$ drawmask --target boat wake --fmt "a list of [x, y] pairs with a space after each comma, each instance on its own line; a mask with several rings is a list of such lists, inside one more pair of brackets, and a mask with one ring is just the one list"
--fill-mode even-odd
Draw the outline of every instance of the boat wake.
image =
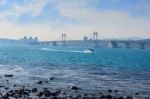
[[39, 50], [49, 51], [62, 52], [66, 52], [79, 53], [94, 53], [92, 51], [88, 51], [86, 50], [82, 51], [76, 50], [60, 50], [47, 48], [42, 48]]

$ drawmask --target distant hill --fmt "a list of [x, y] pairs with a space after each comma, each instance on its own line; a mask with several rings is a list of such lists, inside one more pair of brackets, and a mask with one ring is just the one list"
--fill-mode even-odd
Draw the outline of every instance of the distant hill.
[[9, 44], [16, 44], [20, 43], [20, 40], [9, 39], [5, 38], [0, 38], [0, 45]]
[[127, 38], [127, 40], [143, 40], [143, 38], [137, 37], [131, 37]]
[[148, 39], [144, 39], [145, 42], [149, 42], [150, 44], [150, 38]]

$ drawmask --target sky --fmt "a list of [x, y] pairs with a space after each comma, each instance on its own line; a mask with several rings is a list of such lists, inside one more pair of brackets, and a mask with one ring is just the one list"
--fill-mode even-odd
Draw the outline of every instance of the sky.
[[72, 40], [81, 39], [85, 36], [92, 38], [93, 32], [98, 32], [98, 38], [101, 39], [127, 38], [150, 38], [150, 0], [0, 0], [0, 38], [19, 39], [25, 36], [37, 36], [41, 41], [50, 40], [61, 40], [61, 34], [66, 33], [68, 40]]

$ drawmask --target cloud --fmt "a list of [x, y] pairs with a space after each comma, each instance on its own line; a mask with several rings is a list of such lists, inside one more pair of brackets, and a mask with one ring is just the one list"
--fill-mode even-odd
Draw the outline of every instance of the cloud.
[[[22, 14], [26, 13], [30, 13], [32, 17], [33, 16], [37, 16], [41, 14], [42, 12], [43, 7], [47, 4], [48, 0], [29, 0], [31, 1], [27, 0], [23, 0], [27, 2], [28, 2], [28, 3], [24, 5], [18, 4], [18, 2], [15, 2], [11, 4], [11, 8], [7, 9], [7, 7], [5, 11], [0, 12], [1, 16], [3, 16], [3, 18], [0, 19], [4, 19], [4, 18], [5, 16], [5, 18], [9, 16], [13, 16], [15, 19], [19, 18]], [[5, 3], [9, 1], [3, 0], [4, 3], [5, 1]]]
[[0, 0], [0, 5], [4, 5], [8, 2], [6, 0]]
[[[150, 26], [149, 14], [143, 14], [141, 15], [142, 17], [132, 15], [132, 11], [130, 11], [126, 8], [131, 8], [127, 5], [124, 5], [125, 9], [126, 10], [112, 9], [114, 8], [107, 9], [103, 9], [103, 8], [98, 6], [101, 0], [77, 0], [73, 1], [67, 0], [24, 0], [24, 4], [20, 4], [17, 2], [13, 3], [10, 8], [0, 12], [0, 37], [15, 38], [20, 38], [24, 36], [24, 35], [31, 36], [29, 35], [37, 36], [42, 40], [59, 40], [62, 32], [68, 33], [67, 34], [67, 39], [81, 39], [85, 35], [92, 37], [92, 32], [96, 31], [100, 32], [99, 33], [100, 38], [116, 38], [135, 37], [133, 36], [139, 37], [150, 38], [150, 34], [149, 32], [150, 30], [149, 26]], [[148, 10], [148, 3], [140, 1], [142, 5], [139, 4], [139, 3], [135, 6], [131, 5], [132, 10], [136, 12], [136, 9], [140, 9], [142, 13], [143, 12], [145, 11], [144, 9]], [[18, 22], [20, 17], [24, 16], [26, 13], [29, 14], [29, 17], [33, 17], [29, 20], [27, 20], [27, 24], [24, 24], [20, 22]], [[45, 7], [46, 6], [54, 6], [54, 10], [50, 10], [51, 8], [44, 9]], [[113, 4], [119, 4], [117, 3], [121, 0], [112, 0]], [[13, 21], [8, 20], [9, 16], [13, 18]], [[50, 16], [54, 16], [56, 18], [51, 18]], [[40, 16], [45, 16], [42, 18], [38, 16]], [[40, 22], [37, 20], [41, 20]], [[36, 21], [34, 20], [37, 19]]]

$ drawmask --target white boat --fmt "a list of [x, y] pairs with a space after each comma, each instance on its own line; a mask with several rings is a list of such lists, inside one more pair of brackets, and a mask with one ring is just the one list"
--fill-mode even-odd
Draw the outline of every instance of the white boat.
[[94, 53], [94, 50], [92, 49], [87, 49], [82, 52], [86, 53]]

